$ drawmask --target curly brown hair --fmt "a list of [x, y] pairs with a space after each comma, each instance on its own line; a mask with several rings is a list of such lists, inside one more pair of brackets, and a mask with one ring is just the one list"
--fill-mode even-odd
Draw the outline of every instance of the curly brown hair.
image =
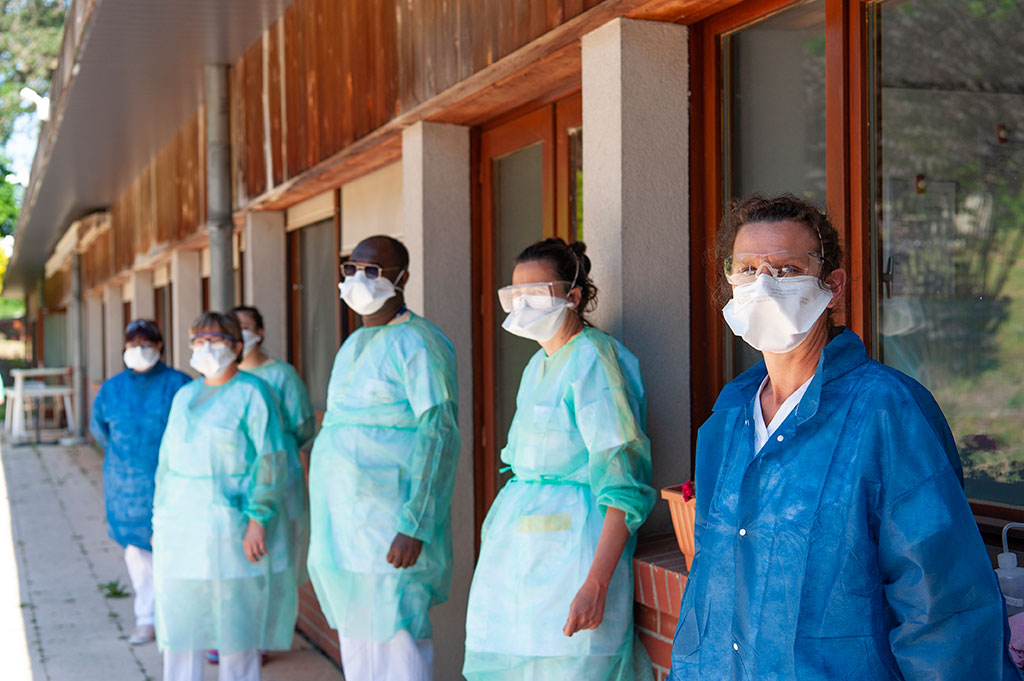
[[716, 298], [722, 307], [731, 297], [731, 287], [725, 277], [724, 262], [733, 252], [733, 246], [737, 235], [742, 227], [750, 223], [792, 221], [805, 225], [812, 236], [821, 239], [823, 262], [820, 278], [824, 280], [841, 264], [842, 251], [838, 232], [832, 224], [826, 212], [810, 202], [790, 193], [771, 196], [755, 194], [746, 198], [733, 200], [722, 219], [715, 241], [713, 251], [709, 253], [709, 265], [715, 274], [715, 284]]

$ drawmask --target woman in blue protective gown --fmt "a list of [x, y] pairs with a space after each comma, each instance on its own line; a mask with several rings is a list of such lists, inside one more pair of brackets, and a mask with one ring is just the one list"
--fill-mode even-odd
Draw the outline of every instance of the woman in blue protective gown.
[[157, 604], [157, 638], [164, 655], [164, 679], [168, 681], [202, 681], [204, 650], [217, 649], [220, 657], [219, 678], [223, 681], [257, 681], [260, 677], [260, 650], [290, 649], [297, 612], [293, 525], [282, 511], [288, 480], [289, 451], [273, 389], [264, 381], [237, 368], [243, 345], [236, 317], [208, 311], [191, 326], [192, 366], [204, 376], [181, 389], [174, 400], [160, 450], [153, 515], [154, 576]]
[[837, 232], [818, 208], [790, 195], [756, 197], [734, 204], [722, 222], [716, 254], [724, 272], [723, 294], [732, 296], [722, 313], [734, 333], [763, 353], [764, 361], [726, 385], [698, 436], [696, 460], [696, 554], [690, 570], [673, 645], [671, 679], [675, 681], [1003, 680], [1020, 679], [1007, 654], [1004, 609], [993, 570], [962, 488], [962, 470], [951, 431], [930, 393], [912, 379], [869, 358], [860, 339], [849, 330], [830, 326], [828, 310], [842, 299], [846, 282]]
[[634, 631], [632, 558], [636, 531], [654, 505], [649, 442], [645, 434], [646, 399], [637, 359], [614, 338], [586, 324], [582, 315], [596, 299], [584, 244], [551, 239], [530, 246], [517, 258], [512, 285], [498, 292], [503, 308], [509, 313], [503, 328], [542, 345], [523, 371], [515, 414], [501, 458], [515, 473], [496, 498], [483, 524], [480, 554], [469, 597], [464, 675], [471, 681], [629, 681], [652, 678], [652, 666]]
[[90, 430], [98, 445], [104, 450], [103, 479], [108, 534], [125, 549], [125, 560], [135, 596], [134, 609], [136, 628], [128, 639], [131, 644], [140, 645], [154, 640], [154, 600], [151, 538], [154, 485], [160, 443], [174, 396], [190, 379], [186, 374], [168, 367], [160, 359], [163, 348], [162, 334], [154, 322], [142, 319], [131, 322], [125, 329], [123, 358], [127, 368], [109, 379], [102, 385], [93, 403]]

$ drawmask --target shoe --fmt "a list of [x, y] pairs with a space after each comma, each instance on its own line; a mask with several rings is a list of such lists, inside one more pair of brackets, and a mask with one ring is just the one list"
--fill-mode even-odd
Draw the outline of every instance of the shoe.
[[207, 650], [206, 653], [206, 658], [208, 662], [213, 665], [219, 664], [219, 654], [218, 650]]
[[127, 641], [132, 645], [142, 645], [155, 641], [155, 630], [153, 625], [139, 625], [135, 629]]

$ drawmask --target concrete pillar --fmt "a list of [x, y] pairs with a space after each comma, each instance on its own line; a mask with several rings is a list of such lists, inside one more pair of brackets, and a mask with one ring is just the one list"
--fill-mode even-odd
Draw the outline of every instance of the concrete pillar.
[[71, 254], [71, 298], [68, 319], [68, 337], [69, 359], [72, 370], [73, 403], [75, 411], [75, 424], [69, 424], [75, 438], [83, 440], [86, 434], [88, 395], [85, 373], [86, 365], [86, 338], [85, 315], [82, 285], [81, 255], [77, 252]]
[[153, 273], [150, 269], [131, 272], [131, 297], [130, 306], [132, 319], [146, 319], [153, 320], [155, 316], [155, 304], [153, 280]]
[[106, 341], [105, 352], [105, 375], [108, 379], [123, 370], [123, 334], [125, 325], [123, 311], [122, 288], [121, 284], [106, 285], [103, 291], [104, 313], [104, 328]]
[[213, 311], [228, 312], [235, 304], [233, 257], [233, 226], [231, 204], [230, 154], [228, 69], [227, 65], [206, 65], [204, 72], [205, 114], [206, 130], [206, 171], [207, 227], [209, 235], [210, 265], [210, 306]]
[[94, 294], [85, 297], [85, 306], [86, 348], [87, 353], [86, 372], [89, 381], [95, 383], [102, 383], [105, 379], [104, 325], [103, 306], [103, 297], [99, 294]]
[[471, 236], [472, 232], [470, 187], [471, 165], [469, 128], [459, 126], [427, 122], [421, 122], [403, 130], [402, 169], [402, 193], [405, 241], [410, 253], [410, 279], [405, 291], [409, 307], [439, 326], [453, 343], [459, 367], [459, 422], [462, 445], [452, 501], [452, 523], [454, 554], [453, 585], [449, 601], [433, 610], [435, 653], [435, 677], [442, 679], [460, 678], [464, 651], [465, 613], [474, 564], [475, 526], [474, 519], [472, 330]]
[[202, 311], [202, 296], [200, 270], [200, 255], [198, 251], [180, 249], [173, 252], [170, 265], [172, 318], [174, 322], [174, 329], [162, 330], [165, 336], [172, 338], [173, 352], [174, 356], [171, 360], [175, 368], [196, 375], [189, 365], [191, 354], [189, 327]]
[[245, 223], [245, 245], [243, 271], [245, 280], [243, 287], [245, 297], [244, 304], [257, 307], [263, 316], [265, 329], [264, 352], [283, 361], [287, 358], [287, 335], [288, 331], [287, 302], [285, 212], [263, 211], [247, 213]]
[[[649, 403], [647, 431], [651, 440], [655, 488], [690, 479], [690, 395], [688, 131], [688, 28], [679, 25], [619, 18], [582, 37], [584, 232], [593, 266], [592, 273], [601, 292], [593, 323], [618, 337], [640, 359]], [[666, 508], [659, 503], [645, 531], [666, 531], [671, 523]]]

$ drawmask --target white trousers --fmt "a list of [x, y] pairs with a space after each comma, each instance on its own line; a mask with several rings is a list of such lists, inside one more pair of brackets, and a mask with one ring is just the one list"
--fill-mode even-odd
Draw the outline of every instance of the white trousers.
[[401, 630], [389, 640], [382, 642], [375, 642], [339, 636], [344, 678], [348, 681], [433, 681], [433, 645], [431, 639], [413, 640], [409, 631]]
[[155, 597], [153, 577], [153, 552], [130, 545], [125, 548], [125, 560], [133, 590], [135, 592], [134, 611], [137, 626], [154, 625], [154, 609]]
[[[205, 661], [205, 651], [168, 651], [163, 652], [164, 670], [163, 681], [202, 681]], [[230, 655], [219, 655], [218, 681], [261, 681], [261, 653], [257, 650], [249, 650]]]

